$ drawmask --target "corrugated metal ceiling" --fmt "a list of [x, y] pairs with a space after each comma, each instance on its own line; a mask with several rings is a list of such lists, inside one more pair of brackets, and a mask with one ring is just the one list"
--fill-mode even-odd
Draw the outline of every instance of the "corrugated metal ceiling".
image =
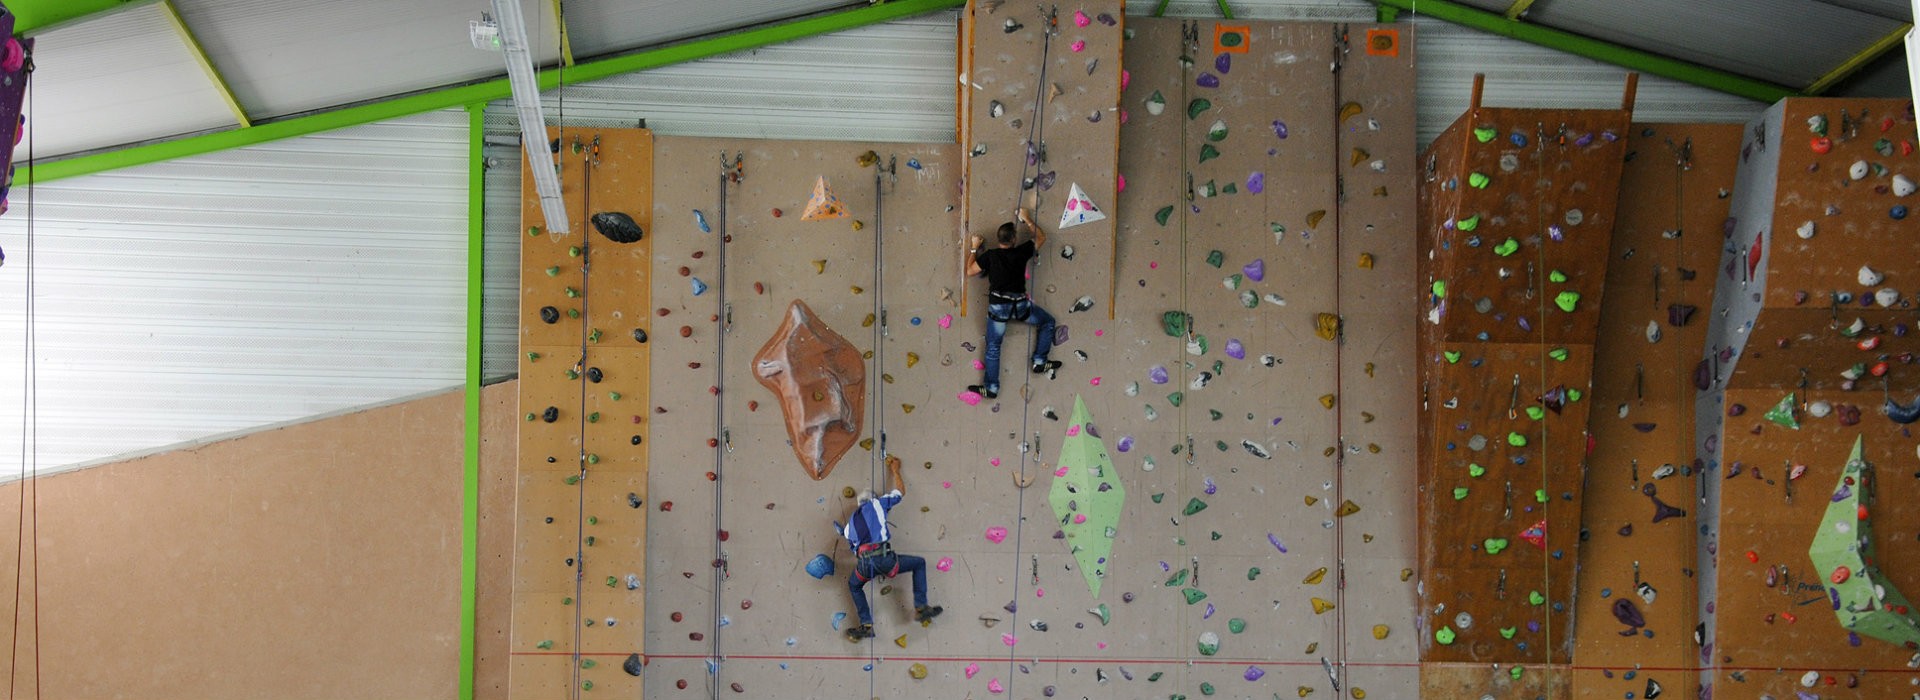
[[1813, 0], [1664, 0], [1537, 0], [1527, 15], [1527, 21], [1795, 88], [1804, 88], [1883, 37], [1900, 29], [1901, 22]]
[[564, 9], [571, 46], [575, 56], [582, 59], [675, 41], [736, 27], [774, 21], [814, 12], [849, 6], [849, 0], [569, 0]]
[[145, 5], [51, 31], [37, 37], [31, 106], [37, 151], [43, 154], [67, 153], [233, 125], [236, 120], [188, 48], [179, 41], [159, 5]]

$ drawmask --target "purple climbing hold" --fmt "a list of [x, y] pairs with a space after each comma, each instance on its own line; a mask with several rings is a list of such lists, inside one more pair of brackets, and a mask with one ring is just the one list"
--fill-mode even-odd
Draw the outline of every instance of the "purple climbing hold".
[[1281, 541], [1276, 534], [1268, 533], [1268, 541], [1281, 553], [1288, 553], [1288, 550]]
[[1517, 325], [1524, 331], [1531, 331], [1532, 329], [1531, 325], [1527, 318], [1523, 316], [1517, 318]]
[[1627, 597], [1616, 598], [1612, 607], [1612, 613], [1620, 623], [1632, 628], [1624, 632], [1622, 636], [1634, 634], [1637, 629], [1645, 626], [1646, 622], [1640, 610]]
[[1246, 181], [1246, 188], [1249, 193], [1254, 194], [1261, 194], [1264, 190], [1264, 173], [1259, 171], [1254, 171], [1248, 177]]
[[1243, 678], [1249, 682], [1258, 681], [1265, 675], [1264, 671], [1256, 666], [1249, 666], [1243, 674]]
[[1069, 339], [1069, 329], [1067, 325], [1063, 324], [1056, 325], [1054, 346], [1059, 346], [1064, 345]]
[[1222, 53], [1217, 55], [1214, 65], [1217, 71], [1222, 74], [1226, 74], [1230, 72], [1230, 67], [1231, 63], [1230, 54]]
[[1244, 265], [1243, 266], [1243, 273], [1247, 279], [1256, 282], [1260, 282], [1264, 280], [1264, 259], [1256, 259]]
[[1149, 380], [1155, 384], [1164, 384], [1168, 382], [1169, 378], [1167, 369], [1164, 366], [1156, 365], [1149, 369], [1148, 376]]
[[1217, 88], [1220, 84], [1218, 77], [1208, 72], [1202, 72], [1196, 79], [1196, 85], [1207, 88]]
[[1225, 353], [1230, 357], [1237, 360], [1245, 359], [1245, 350], [1241, 342], [1237, 339], [1229, 339], [1224, 348]]
[[1669, 518], [1686, 516], [1686, 512], [1682, 509], [1666, 504], [1656, 497], [1649, 495], [1655, 507], [1655, 513], [1653, 517], [1653, 522], [1657, 523]]
[[1591, 144], [1593, 140], [1593, 134], [1589, 133], [1581, 136], [1575, 140], [1574, 145], [1577, 147], [1585, 148]]
[[1134, 443], [1132, 436], [1123, 436], [1116, 445], [1117, 451], [1124, 453], [1130, 451]]
[[1272, 123], [1272, 129], [1278, 139], [1285, 139], [1288, 137], [1288, 127], [1282, 120], [1274, 120]]
[[1217, 486], [1211, 477], [1204, 477], [1204, 492], [1208, 495], [1215, 495], [1217, 492]]

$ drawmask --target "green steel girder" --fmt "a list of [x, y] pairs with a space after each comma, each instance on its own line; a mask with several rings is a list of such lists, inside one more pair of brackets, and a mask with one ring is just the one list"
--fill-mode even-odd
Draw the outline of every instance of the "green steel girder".
[[14, 30], [16, 36], [34, 34], [55, 26], [81, 19], [96, 14], [149, 4], [154, 0], [9, 0], [5, 6], [17, 17]]

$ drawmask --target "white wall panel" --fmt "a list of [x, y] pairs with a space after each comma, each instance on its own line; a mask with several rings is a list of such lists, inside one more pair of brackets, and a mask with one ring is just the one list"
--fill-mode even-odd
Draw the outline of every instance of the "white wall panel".
[[116, 12], [37, 35], [29, 117], [33, 122], [36, 156], [45, 157], [234, 125], [236, 121], [214, 85], [167, 20], [160, 5], [152, 4]]
[[[464, 364], [467, 122], [464, 112], [448, 111], [39, 185], [14, 191], [14, 210], [0, 220], [0, 242], [9, 256], [0, 273], [0, 385], [0, 445], [20, 445], [29, 222], [35, 234], [34, 282], [39, 467], [42, 471], [446, 388], [460, 383]], [[0, 479], [19, 473], [20, 452], [0, 449]]]
[[821, 11], [848, 7], [858, 0], [568, 0], [564, 6], [565, 18], [575, 58], [585, 59], [757, 24], [777, 21]]

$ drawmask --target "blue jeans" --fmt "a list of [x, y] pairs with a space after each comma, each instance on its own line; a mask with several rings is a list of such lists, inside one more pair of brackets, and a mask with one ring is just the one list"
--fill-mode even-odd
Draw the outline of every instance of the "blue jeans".
[[864, 592], [865, 582], [881, 576], [892, 576], [898, 573], [912, 573], [912, 587], [915, 609], [927, 607], [927, 584], [924, 571], [927, 564], [922, 557], [894, 553], [881, 556], [858, 558], [848, 581], [854, 604], [861, 624], [871, 625], [873, 621], [871, 611]]
[[1009, 321], [1021, 321], [1038, 327], [1031, 362], [1038, 363], [1047, 361], [1055, 340], [1056, 320], [1052, 315], [1029, 300], [1010, 302], [990, 300], [988, 307], [988, 323], [984, 356], [984, 370], [983, 387], [998, 394], [1001, 347]]

